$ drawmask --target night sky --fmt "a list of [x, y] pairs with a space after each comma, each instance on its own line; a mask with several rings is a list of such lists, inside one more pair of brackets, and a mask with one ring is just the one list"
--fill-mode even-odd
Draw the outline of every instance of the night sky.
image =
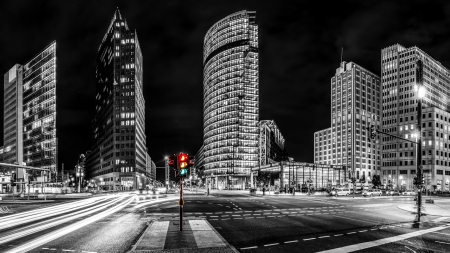
[[97, 50], [118, 6], [130, 29], [136, 29], [142, 51], [144, 63], [144, 95], [146, 103], [146, 125], [147, 145], [151, 158], [158, 163], [166, 155], [182, 151], [194, 155], [202, 144], [202, 51], [204, 35], [215, 22], [232, 13], [242, 10], [255, 10], [259, 29], [260, 120], [274, 119], [285, 138], [287, 150], [296, 161], [313, 162], [313, 133], [330, 126], [330, 80], [339, 66], [342, 46], [344, 48], [343, 61], [352, 61], [379, 75], [381, 49], [397, 43], [406, 47], [417, 46], [450, 69], [450, 3], [445, 1], [210, 1], [38, 1], [13, 0], [0, 2], [0, 70], [4, 75], [15, 63], [24, 64], [51, 42], [57, 40], [57, 133], [59, 140], [59, 164], [64, 163], [66, 169], [73, 168], [79, 155], [91, 148], [90, 125], [95, 109], [95, 71]]

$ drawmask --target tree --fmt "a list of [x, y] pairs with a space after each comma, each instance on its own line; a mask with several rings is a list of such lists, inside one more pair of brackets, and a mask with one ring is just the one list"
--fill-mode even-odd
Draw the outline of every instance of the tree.
[[372, 183], [374, 188], [379, 188], [377, 187], [381, 186], [381, 180], [379, 175], [374, 175], [372, 179]]
[[360, 180], [360, 183], [365, 183], [365, 175], [363, 174]]

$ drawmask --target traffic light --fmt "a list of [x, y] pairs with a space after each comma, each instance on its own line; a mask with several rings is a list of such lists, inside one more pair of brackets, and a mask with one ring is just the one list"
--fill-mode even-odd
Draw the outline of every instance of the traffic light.
[[170, 168], [174, 168], [174, 170], [177, 164], [176, 163], [176, 155], [175, 155], [173, 156], [168, 157], [168, 165]]
[[417, 176], [413, 178], [413, 185], [418, 186], [419, 186], [419, 182]]
[[371, 139], [375, 139], [377, 133], [375, 127], [375, 125], [370, 125], [369, 132], [370, 130], [370, 137]]
[[186, 177], [188, 173], [188, 169], [194, 165], [194, 157], [192, 156], [187, 155], [189, 154], [180, 153], [177, 157], [177, 161], [178, 165], [179, 175], [182, 177]]
[[11, 176], [10, 183], [11, 181], [11, 186], [16, 186], [16, 183], [15, 183], [17, 179], [16, 174], [17, 173], [12, 173]]
[[181, 153], [178, 156], [178, 164], [179, 174], [181, 177], [185, 177], [187, 174], [188, 170], [188, 164], [189, 156], [187, 154]]

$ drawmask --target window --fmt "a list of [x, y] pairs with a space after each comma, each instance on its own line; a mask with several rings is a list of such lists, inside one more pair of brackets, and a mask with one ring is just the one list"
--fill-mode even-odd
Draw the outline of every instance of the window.
[[407, 170], [401, 170], [400, 169], [399, 174], [407, 174]]
[[437, 170], [437, 175], [443, 175], [443, 170]]
[[410, 170], [410, 174], [416, 174], [416, 170]]

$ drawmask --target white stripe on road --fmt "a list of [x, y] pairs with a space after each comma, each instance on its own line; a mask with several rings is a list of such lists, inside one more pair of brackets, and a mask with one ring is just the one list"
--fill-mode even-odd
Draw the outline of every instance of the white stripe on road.
[[293, 240], [295, 241], [288, 241], [284, 242], [285, 244], [288, 243], [294, 243], [299, 241], [297, 240]]
[[271, 244], [263, 245], [266, 247], [270, 246], [279, 245], [279, 243], [275, 243]]
[[434, 241], [437, 243], [445, 244], [449, 244], [450, 246], [450, 243], [446, 242]]
[[257, 248], [257, 246], [251, 246], [253, 247], [240, 248], [241, 250], [252, 249]]
[[408, 239], [414, 237], [433, 232], [449, 228], [449, 226], [442, 226], [440, 227], [436, 227], [405, 234], [383, 239], [378, 240], [370, 242], [361, 243], [333, 249], [319, 252], [320, 253], [327, 253], [346, 252], [350, 252], [363, 250], [369, 248], [375, 247], [386, 244], [399, 241]]

